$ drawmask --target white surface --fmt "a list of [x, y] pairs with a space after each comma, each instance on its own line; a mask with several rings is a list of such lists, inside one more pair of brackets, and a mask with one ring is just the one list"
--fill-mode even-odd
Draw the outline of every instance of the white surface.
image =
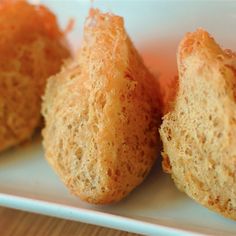
[[[120, 203], [109, 206], [97, 206], [89, 205], [70, 195], [43, 158], [43, 153], [39, 138], [32, 143], [0, 154], [0, 205], [61, 217], [120, 229], [152, 235], [181, 235], [192, 233], [223, 235], [236, 235], [236, 222], [224, 218], [197, 204], [175, 188], [169, 176], [162, 173], [158, 163], [145, 182]], [[165, 54], [165, 64], [170, 71], [175, 63], [176, 44], [187, 31], [192, 31], [201, 26], [205, 28], [214, 35], [218, 42], [229, 48], [236, 49], [235, 39], [236, 19], [236, 1], [230, 1], [123, 1], [97, 1], [95, 5], [100, 5], [102, 9], [109, 10], [125, 17], [127, 31], [139, 49], [144, 48], [143, 45], [153, 45], [152, 53], [158, 58]], [[77, 21], [76, 30], [69, 38], [74, 47], [78, 47], [82, 32], [82, 24], [90, 5], [87, 1], [51, 0], [46, 2], [58, 14], [61, 24], [65, 26], [66, 20], [73, 16]], [[162, 65], [159, 69], [161, 75], [169, 74], [167, 69]]]

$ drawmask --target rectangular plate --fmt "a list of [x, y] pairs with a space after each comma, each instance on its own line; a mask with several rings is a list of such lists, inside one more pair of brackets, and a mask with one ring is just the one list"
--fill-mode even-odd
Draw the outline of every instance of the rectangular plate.
[[[36, 137], [32, 143], [5, 152], [0, 155], [0, 205], [79, 221], [110, 227], [127, 231], [152, 235], [170, 235], [199, 234], [230, 235], [236, 234], [235, 222], [220, 216], [199, 205], [177, 190], [169, 176], [163, 173], [158, 162], [145, 182], [120, 203], [108, 206], [95, 206], [84, 203], [77, 198], [69, 194], [66, 189], [44, 159], [40, 138]], [[131, 38], [137, 47], [143, 54], [153, 71], [157, 72], [162, 76], [174, 76], [176, 72], [176, 52], [177, 44], [186, 32], [194, 30], [199, 27], [204, 27], [225, 47], [236, 49], [235, 39], [236, 19], [236, 2], [231, 1], [132, 1], [98, 1], [92, 4], [106, 11], [111, 11], [124, 17], [126, 28]], [[78, 48], [82, 35], [82, 26], [90, 5], [90, 1], [59, 1], [41, 1], [55, 11], [58, 16], [60, 23], [64, 28], [69, 18], [73, 17], [76, 21], [76, 29], [69, 35], [69, 39], [74, 49]]]

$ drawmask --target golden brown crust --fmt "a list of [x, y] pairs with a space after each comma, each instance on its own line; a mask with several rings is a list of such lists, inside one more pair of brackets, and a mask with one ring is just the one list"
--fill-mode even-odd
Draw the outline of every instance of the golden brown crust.
[[162, 167], [164, 171], [165, 172], [171, 174], [171, 166], [170, 161], [168, 155], [167, 155], [164, 153], [162, 153], [162, 159], [163, 157], [162, 162]]
[[174, 102], [176, 98], [179, 84], [178, 76], [176, 76], [171, 79], [165, 81], [160, 78], [160, 80], [158, 80], [160, 85], [161, 95], [161, 104], [162, 114], [163, 116], [172, 110], [173, 106], [174, 106]]
[[82, 199], [91, 203], [102, 204], [119, 201], [124, 197], [134, 188], [143, 181], [153, 164], [157, 156], [158, 140], [158, 125], [160, 117], [159, 113], [158, 88], [153, 77], [147, 70], [125, 31], [122, 18], [111, 14], [103, 14], [96, 10], [92, 10], [85, 24], [83, 44], [78, 57], [64, 68], [61, 73], [49, 79], [44, 99], [43, 112], [46, 122], [46, 126], [43, 132], [45, 150], [47, 159], [73, 194], [77, 195]]
[[69, 51], [62, 43], [62, 34], [59, 30], [57, 25], [55, 16], [44, 7], [40, 6], [36, 7], [27, 3], [26, 1], [1, 1], [0, 4], [0, 151], [17, 144], [23, 141], [31, 136], [34, 130], [39, 124], [41, 116], [40, 114], [41, 96], [44, 90], [46, 79], [51, 75], [59, 71], [63, 59], [69, 56]]
[[236, 219], [236, 153], [236, 101], [235, 97], [236, 83], [236, 76], [235, 72], [236, 58], [232, 52], [222, 50], [220, 47], [208, 33], [201, 29], [195, 32], [187, 34], [180, 44], [178, 54], [179, 88], [174, 105], [173, 110], [164, 116], [163, 123], [160, 130], [161, 137], [164, 149], [164, 157], [168, 155], [170, 163], [172, 176], [178, 188], [185, 192], [196, 201], [213, 210], [233, 219]]

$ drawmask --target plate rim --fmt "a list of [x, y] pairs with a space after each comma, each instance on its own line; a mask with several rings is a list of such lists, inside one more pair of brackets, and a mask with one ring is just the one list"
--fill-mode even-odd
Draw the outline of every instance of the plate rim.
[[13, 209], [27, 211], [27, 212], [36, 213], [49, 216], [75, 221], [106, 227], [129, 232], [141, 234], [156, 235], [171, 235], [175, 236], [180, 235], [202, 235], [198, 233], [191, 231], [179, 229], [174, 227], [170, 227], [159, 224], [151, 223], [144, 220], [139, 220], [106, 212], [78, 207], [69, 206], [69, 205], [42, 200], [24, 197], [0, 192], [0, 206], [1, 206]]

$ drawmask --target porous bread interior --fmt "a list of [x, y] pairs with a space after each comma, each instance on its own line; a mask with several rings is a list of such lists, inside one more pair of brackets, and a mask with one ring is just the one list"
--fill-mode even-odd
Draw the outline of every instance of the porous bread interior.
[[135, 187], [142, 182], [152, 166], [157, 156], [158, 142], [158, 126], [160, 118], [159, 111], [158, 88], [154, 79], [145, 67], [141, 59], [132, 44], [125, 31], [122, 18], [111, 14], [103, 14], [96, 10], [91, 10], [90, 15], [85, 23], [82, 47], [76, 59], [70, 63], [57, 75], [49, 79], [44, 99], [43, 112], [46, 122], [46, 126], [43, 132], [46, 157], [72, 193], [91, 203], [104, 204], [118, 201], [128, 194]]
[[17, 144], [30, 137], [35, 129], [40, 123], [41, 97], [42, 96], [47, 78], [59, 71], [61, 65], [64, 59], [69, 56], [69, 52], [62, 42], [62, 34], [59, 30], [57, 25], [55, 16], [47, 9], [41, 6], [36, 7], [27, 3], [26, 1], [2, 1], [0, 4], [0, 151]]
[[187, 34], [180, 44], [178, 54], [179, 86], [176, 100], [170, 112], [164, 116], [160, 131], [161, 137], [163, 144], [163, 166], [167, 172], [170, 172], [178, 188], [185, 192], [199, 203], [228, 217], [236, 219], [236, 120], [236, 58], [234, 54], [228, 51], [223, 51], [220, 47], [208, 33], [201, 29], [195, 32]]

